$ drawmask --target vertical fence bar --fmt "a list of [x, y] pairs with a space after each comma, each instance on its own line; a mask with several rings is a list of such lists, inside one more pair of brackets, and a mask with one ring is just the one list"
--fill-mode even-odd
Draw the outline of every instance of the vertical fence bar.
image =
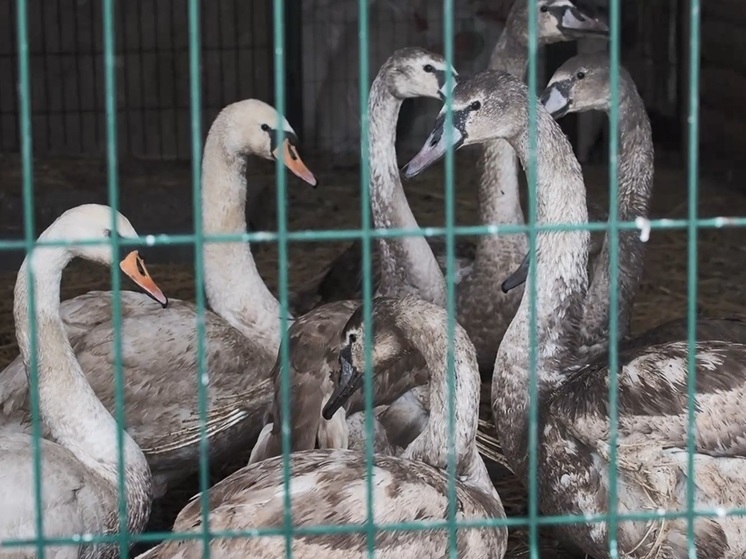
[[[107, 184], [109, 203], [111, 210], [111, 234], [110, 239], [113, 255], [119, 255], [119, 236], [117, 226], [118, 203], [117, 118], [115, 68], [114, 0], [102, 0], [103, 50], [106, 135], [107, 170]], [[123, 388], [121, 346], [121, 287], [119, 266], [111, 266], [112, 300], [112, 321], [114, 328], [113, 344], [114, 360], [115, 414], [117, 425], [117, 482], [119, 523], [118, 540], [120, 554], [126, 556], [128, 549], [129, 532], [128, 534], [126, 491], [124, 476], [124, 430], [125, 420], [123, 400]]]
[[526, 288], [529, 294], [529, 370], [530, 374], [529, 385], [529, 419], [528, 442], [529, 453], [528, 476], [528, 510], [529, 532], [529, 550], [531, 559], [539, 559], [538, 515], [539, 511], [537, 478], [538, 460], [537, 452], [538, 446], [538, 389], [536, 348], [537, 342], [536, 293], [536, 227], [537, 139], [537, 97], [536, 92], [538, 76], [537, 60], [538, 48], [538, 0], [530, 0], [528, 12], [528, 84], [529, 159], [526, 171], [529, 194], [528, 202], [529, 252], [529, 268]]
[[618, 526], [617, 487], [618, 472], [617, 463], [618, 415], [618, 282], [619, 268], [618, 264], [619, 250], [618, 206], [618, 156], [619, 134], [619, 77], [620, 55], [620, 0], [611, 0], [609, 16], [610, 40], [610, 77], [609, 146], [609, 210], [607, 228], [607, 237], [609, 241], [609, 357], [608, 365], [609, 369], [609, 499], [608, 543], [610, 559], [617, 559], [618, 552], [617, 530]]
[[[26, 256], [30, 261], [34, 250], [34, 207], [31, 114], [31, 100], [29, 70], [27, 0], [17, 0], [17, 9], [16, 14], [19, 86], [20, 138], [24, 223], [24, 235]], [[32, 455], [34, 487], [36, 542], [37, 556], [42, 559], [45, 557], [42, 496], [42, 471], [40, 442], [42, 437], [39, 401], [37, 345], [37, 329], [34, 278], [30, 264], [27, 268], [26, 278], [29, 300], [28, 314], [30, 322], [30, 352], [28, 368], [32, 425], [33, 449]]]
[[[448, 499], [447, 516], [449, 548], [449, 556], [453, 559], [457, 558], [456, 488], [455, 481], [456, 469], [455, 452], [455, 407], [454, 403], [455, 375], [454, 335], [455, 327], [455, 294], [454, 269], [455, 265], [454, 244], [454, 219], [455, 215], [454, 190], [454, 164], [455, 152], [451, 138], [453, 133], [452, 124], [452, 94], [446, 98], [446, 125], [445, 140], [448, 147], [445, 156], [445, 216], [446, 238], [446, 300], [447, 322], [447, 351], [446, 355], [448, 406], [448, 420], [447, 487]], [[449, 68], [453, 65], [453, 0], [443, 0], [443, 33], [444, 55]], [[453, 73], [449, 69], [446, 74], [446, 91], [452, 91]]]
[[688, 166], [688, 185], [689, 195], [688, 206], [688, 284], [687, 333], [688, 373], [687, 485], [686, 490], [687, 530], [688, 549], [690, 559], [696, 559], [696, 550], [694, 544], [695, 499], [694, 484], [694, 462], [696, 418], [694, 405], [696, 396], [696, 358], [695, 354], [697, 297], [697, 240], [698, 224], [697, 220], [698, 186], [698, 134], [699, 126], [700, 16], [700, 0], [690, 0], [690, 56], [689, 67]]
[[366, 508], [366, 540], [368, 557], [373, 559], [375, 550], [375, 535], [373, 489], [373, 459], [374, 451], [372, 434], [374, 430], [373, 421], [373, 410], [372, 353], [372, 302], [371, 229], [370, 204], [369, 127], [368, 100], [369, 90], [368, 0], [358, 0], [359, 36], [359, 84], [361, 172], [361, 195], [362, 267], [363, 280], [362, 285], [365, 366], [363, 387], [365, 416]]
[[[285, 539], [287, 559], [292, 559], [292, 541], [293, 537], [291, 489], [290, 456], [291, 451], [289, 419], [290, 409], [289, 352], [288, 327], [288, 303], [287, 242], [286, 189], [286, 169], [280, 157], [276, 159], [276, 196], [278, 241], [278, 287], [281, 312], [281, 334], [280, 351], [281, 367], [280, 374], [282, 402], [282, 456], [284, 497], [283, 532]], [[281, 145], [283, 140], [284, 119], [286, 102], [285, 89], [285, 73], [284, 0], [274, 0], [273, 5], [274, 77], [275, 105], [278, 115], [275, 132], [277, 136], [276, 145]]]
[[197, 311], [196, 331], [197, 337], [197, 363], [198, 411], [200, 419], [200, 428], [199, 479], [202, 528], [203, 558], [209, 559], [211, 533], [209, 523], [209, 442], [206, 432], [207, 404], [206, 389], [209, 381], [205, 358], [205, 309], [203, 257], [204, 238], [202, 222], [201, 169], [202, 150], [201, 141], [201, 91], [200, 60], [201, 48], [200, 13], [198, 0], [188, 0], [189, 59], [190, 113], [193, 205], [194, 239], [195, 299]]

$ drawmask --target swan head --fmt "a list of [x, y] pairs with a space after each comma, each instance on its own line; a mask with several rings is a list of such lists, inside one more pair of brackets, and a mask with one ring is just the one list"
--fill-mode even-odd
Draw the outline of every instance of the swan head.
[[[360, 305], [351, 316], [342, 331], [341, 349], [339, 353], [339, 369], [337, 383], [333, 392], [322, 411], [324, 419], [329, 420], [363, 384], [366, 365], [364, 306]], [[375, 374], [388, 368], [406, 352], [412, 351], [411, 345], [407, 343], [403, 331], [394, 318], [396, 305], [403, 304], [400, 299], [378, 297], [374, 299], [371, 314], [371, 323], [372, 331], [370, 352], [371, 360], [371, 371]]]
[[[560, 118], [571, 112], [580, 112], [594, 110], [609, 111], [611, 99], [610, 82], [610, 63], [608, 55], [604, 53], [594, 53], [578, 55], [568, 60], [555, 72], [541, 96], [540, 101], [551, 115], [555, 118]], [[634, 83], [627, 71], [620, 67], [619, 72], [619, 82], [627, 87], [635, 87]], [[621, 99], [624, 89], [620, 86], [619, 91]]]
[[[539, 44], [548, 44], [571, 41], [587, 36], [607, 37], [609, 32], [608, 25], [595, 14], [590, 12], [586, 7], [580, 8], [577, 1], [569, 0], [538, 0], [536, 3], [538, 11], [537, 18], [537, 28]], [[516, 31], [521, 42], [525, 45], [529, 45], [528, 24], [528, 12], [531, 0], [517, 0], [508, 16], [507, 27]]]
[[[436, 119], [433, 130], [421, 149], [403, 169], [403, 177], [410, 178], [416, 176], [442, 158], [449, 148], [456, 150], [463, 146], [482, 143], [493, 139], [514, 137], [525, 127], [525, 112], [516, 109], [527, 105], [527, 88], [522, 81], [505, 72], [494, 70], [484, 70], [468, 80], [460, 82], [454, 90], [452, 97], [452, 126], [446, 128], [446, 105], [442, 108]], [[539, 105], [536, 110], [544, 110]]]
[[[66, 211], [40, 235], [39, 240], [64, 242], [97, 241], [107, 241], [115, 234], [112, 230], [111, 210], [110, 206], [95, 204], [85, 204]], [[169, 301], [151, 277], [138, 250], [132, 250], [119, 263], [120, 269], [146, 293], [165, 308]], [[49, 257], [48, 251], [64, 251], [69, 255], [110, 266], [118, 259], [110, 243], [94, 244], [72, 245], [63, 248], [57, 247], [39, 247], [34, 250], [34, 256], [43, 260]], [[120, 213], [115, 212], [117, 235], [122, 239], [137, 239], [138, 235], [128, 219]]]
[[278, 120], [279, 114], [272, 106], [257, 99], [248, 99], [231, 104], [224, 108], [215, 120], [213, 126], [218, 128], [222, 145], [228, 156], [243, 157], [254, 155], [269, 160], [281, 160], [292, 173], [313, 187], [317, 185], [316, 178], [306, 166], [298, 154], [298, 137], [286, 119], [282, 117]]
[[[380, 73], [388, 83], [392, 95], [400, 100], [419, 97], [427, 97], [444, 101], [457, 83], [458, 73], [452, 65], [448, 64], [443, 56], [418, 47], [407, 47], [395, 51], [383, 66]], [[447, 78], [450, 73], [451, 79], [449, 84]]]

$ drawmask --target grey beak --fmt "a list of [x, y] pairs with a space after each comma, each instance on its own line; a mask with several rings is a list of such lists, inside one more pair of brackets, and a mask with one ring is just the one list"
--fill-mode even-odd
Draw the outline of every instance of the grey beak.
[[565, 7], [561, 15], [558, 27], [562, 30], [574, 35], [583, 36], [591, 35], [608, 36], [609, 32], [608, 25], [600, 19], [588, 16], [578, 9], [574, 7]]
[[331, 396], [322, 410], [322, 415], [325, 420], [330, 420], [335, 413], [345, 404], [356, 390], [361, 386], [363, 378], [359, 371], [350, 363], [349, 348], [341, 351], [339, 362], [341, 367], [340, 379]]
[[529, 267], [529, 255], [527, 254], [519, 266], [501, 285], [501, 290], [506, 293], [523, 284], [527, 279]]
[[409, 179], [416, 176], [431, 166], [443, 157], [449, 148], [457, 149], [464, 143], [464, 137], [460, 130], [455, 127], [451, 127], [447, 144], [445, 129], [445, 116], [441, 114], [436, 121], [435, 127], [419, 152], [403, 167], [402, 172], [404, 178]]
[[556, 83], [546, 88], [540, 98], [540, 101], [544, 107], [551, 115], [555, 119], [560, 118], [568, 113], [570, 108], [570, 103], [569, 96], [567, 92], [567, 84]]

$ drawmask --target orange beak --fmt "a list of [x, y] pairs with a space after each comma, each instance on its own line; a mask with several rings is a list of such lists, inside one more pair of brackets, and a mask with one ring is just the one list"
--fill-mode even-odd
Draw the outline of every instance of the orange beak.
[[274, 150], [273, 155], [275, 158], [280, 159], [278, 152], [282, 151], [282, 160], [287, 168], [298, 177], [316, 188], [317, 182], [315, 177], [305, 165], [298, 154], [296, 149], [286, 138], [280, 146]]
[[168, 306], [168, 300], [161, 290], [156, 284], [149, 274], [142, 259], [137, 250], [129, 253], [120, 263], [120, 269], [133, 281], [164, 308]]

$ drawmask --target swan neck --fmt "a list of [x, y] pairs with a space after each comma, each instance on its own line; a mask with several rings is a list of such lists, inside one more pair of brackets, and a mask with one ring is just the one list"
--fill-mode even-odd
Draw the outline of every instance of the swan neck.
[[[643, 103], [631, 79], [622, 74], [620, 93], [619, 116], [618, 217], [619, 221], [633, 221], [638, 217], [648, 218], [652, 191], [654, 168], [654, 150], [650, 122]], [[584, 309], [582, 346], [595, 347], [608, 344], [609, 295], [610, 291], [610, 235], [607, 231], [601, 251], [594, 265]], [[638, 290], [644, 267], [645, 245], [636, 231], [620, 231], [618, 250], [620, 257], [618, 269], [618, 334], [620, 338], [627, 335], [631, 321], [631, 310]]]
[[[508, 142], [502, 139], [495, 139], [484, 144], [480, 160], [480, 181], [478, 191], [478, 200], [479, 222], [484, 225], [520, 225], [525, 222], [520, 200], [519, 185], [519, 163], [514, 150]], [[493, 51], [489, 66], [492, 69], [504, 71], [523, 81], [528, 60], [526, 47], [515, 37], [512, 27], [508, 26], [503, 31]], [[475, 261], [477, 270], [487, 267], [486, 273], [494, 274], [493, 266], [499, 264], [495, 257], [505, 250], [506, 237], [494, 235], [481, 235], [478, 241]]]
[[[25, 259], [18, 273], [14, 294], [14, 313], [17, 341], [27, 375], [31, 375], [31, 346], [30, 299], [26, 274], [32, 271], [36, 322], [35, 331], [40, 415], [56, 442], [67, 449], [90, 471], [104, 480], [115, 494], [118, 486], [119, 455], [117, 445], [117, 423], [93, 391], [78, 363], [67, 336], [60, 314], [60, 282], [63, 270], [72, 257], [65, 248], [36, 248], [31, 256]], [[124, 463], [124, 479], [131, 525], [144, 521], [149, 513], [151, 482], [151, 472], [144, 455], [133, 439], [124, 430], [122, 438]]]
[[[260, 341], [272, 348], [279, 348], [280, 334], [280, 304], [265, 284], [258, 271], [248, 242], [210, 242], [203, 247], [205, 288], [208, 301], [213, 310], [248, 338], [264, 337]], [[246, 232], [247, 164], [246, 155], [232, 153], [223, 143], [226, 114], [221, 113], [211, 127], [204, 147], [202, 178], [202, 228], [206, 235], [241, 234]]]
[[528, 62], [528, 50], [526, 45], [520, 40], [510, 23], [504, 28], [492, 52], [489, 64], [489, 69], [504, 71], [523, 81], [525, 77], [526, 70]]
[[[400, 330], [407, 333], [408, 341], [414, 349], [420, 352], [430, 373], [430, 415], [426, 429], [407, 447], [407, 453], [414, 452], [424, 461], [438, 468], [446, 469], [448, 462], [448, 449], [452, 448], [455, 454], [456, 474], [462, 476], [474, 473], [478, 419], [480, 391], [480, 377], [474, 348], [464, 329], [456, 323], [453, 330], [452, 398], [449, 386], [449, 376], [447, 312], [441, 308], [425, 307], [421, 301], [411, 298], [406, 303], [407, 310], [400, 314]], [[453, 445], [449, 439], [450, 413], [449, 404], [453, 404]]]
[[[587, 268], [589, 237], [588, 231], [543, 231], [536, 235], [536, 280], [533, 285], [529, 276], [518, 310], [505, 335], [497, 353], [492, 388], [493, 411], [499, 432], [504, 434], [504, 452], [516, 472], [525, 472], [527, 457], [529, 397], [531, 371], [529, 349], [533, 327], [529, 321], [530, 297], [535, 291], [536, 345], [536, 365], [540, 403], [545, 394], [557, 387], [563, 381], [563, 369], [571, 358], [577, 336], [577, 329], [587, 288]], [[537, 110], [537, 151], [543, 155], [537, 162], [537, 223], [579, 225], [587, 222], [586, 194], [580, 166], [567, 139], [545, 110]], [[529, 145], [526, 104], [521, 110], [519, 131], [510, 141], [524, 165], [528, 165]]]
[[[369, 100], [370, 135], [370, 197], [373, 222], [376, 228], [416, 229], [420, 226], [412, 212], [403, 189], [398, 168], [395, 147], [396, 125], [402, 101], [391, 92], [387, 84], [386, 73], [382, 71], [372, 84]], [[414, 294], [434, 304], [445, 305], [445, 282], [432, 249], [424, 236], [379, 239], [381, 276], [378, 294], [391, 297], [399, 297]]]

